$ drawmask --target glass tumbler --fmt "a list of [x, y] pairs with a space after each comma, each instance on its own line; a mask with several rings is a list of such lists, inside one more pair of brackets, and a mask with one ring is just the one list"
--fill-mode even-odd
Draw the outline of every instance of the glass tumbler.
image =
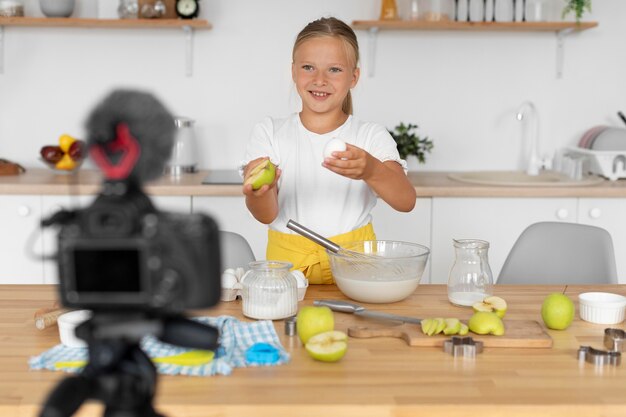
[[250, 270], [241, 278], [242, 286], [243, 314], [249, 318], [268, 320], [276, 320], [292, 316], [297, 313], [298, 302], [297, 283], [296, 278], [290, 273], [291, 263], [278, 261], [256, 261], [249, 264]]
[[448, 298], [451, 303], [462, 306], [471, 306], [475, 303], [481, 301], [486, 297], [493, 294], [493, 278], [491, 269], [488, 260], [488, 255], [489, 243], [483, 240], [471, 239], [454, 239], [453, 243], [455, 251], [455, 260], [450, 272], [448, 280]]

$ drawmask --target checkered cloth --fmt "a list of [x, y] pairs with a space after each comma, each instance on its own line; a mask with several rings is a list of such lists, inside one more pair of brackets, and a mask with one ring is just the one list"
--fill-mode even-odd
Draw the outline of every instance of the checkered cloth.
[[[220, 316], [218, 317], [198, 317], [193, 319], [216, 327], [220, 330], [219, 347], [213, 360], [207, 364], [196, 366], [185, 366], [159, 363], [155, 364], [159, 373], [171, 375], [181, 375], [208, 376], [217, 374], [228, 375], [232, 372], [233, 368], [251, 366], [272, 366], [268, 365], [249, 364], [246, 361], [246, 350], [254, 344], [261, 342], [270, 344], [279, 350], [280, 356], [279, 360], [275, 365], [287, 363], [290, 359], [289, 355], [282, 346], [275, 331], [272, 321], [267, 320], [252, 322], [242, 322], [231, 316]], [[54, 365], [58, 362], [85, 361], [88, 356], [87, 348], [70, 348], [63, 345], [57, 345], [49, 350], [29, 360], [30, 368], [36, 370], [44, 369], [53, 370], [61, 370], [67, 372], [78, 372], [82, 368], [58, 368]], [[152, 336], [145, 336], [140, 343], [142, 349], [151, 358], [171, 356], [179, 354], [192, 350], [160, 342]]]

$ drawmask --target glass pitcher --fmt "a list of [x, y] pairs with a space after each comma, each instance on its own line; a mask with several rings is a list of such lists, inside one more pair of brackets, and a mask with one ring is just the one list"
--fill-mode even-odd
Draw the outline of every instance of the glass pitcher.
[[256, 261], [249, 264], [250, 270], [241, 278], [242, 288], [243, 314], [248, 317], [256, 319], [275, 320], [292, 316], [297, 313], [298, 303], [297, 283], [296, 279], [289, 271], [293, 265], [289, 262], [273, 261]]
[[450, 272], [448, 282], [448, 298], [451, 303], [462, 306], [471, 306], [475, 303], [481, 301], [486, 297], [493, 294], [493, 278], [491, 269], [488, 260], [488, 255], [489, 243], [483, 240], [469, 239], [454, 239], [453, 243], [455, 250], [455, 261]]

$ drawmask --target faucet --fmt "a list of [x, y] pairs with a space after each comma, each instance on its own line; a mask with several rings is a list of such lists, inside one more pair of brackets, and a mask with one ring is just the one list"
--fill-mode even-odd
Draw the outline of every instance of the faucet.
[[517, 120], [522, 122], [525, 118], [529, 119], [527, 132], [528, 131], [529, 142], [527, 146], [523, 148], [524, 150], [528, 149], [528, 155], [525, 159], [527, 162], [526, 173], [531, 176], [535, 176], [539, 174], [540, 169], [544, 167], [545, 163], [540, 157], [538, 151], [538, 141], [539, 125], [538, 114], [535, 105], [530, 101], [525, 101], [520, 107], [516, 116]]

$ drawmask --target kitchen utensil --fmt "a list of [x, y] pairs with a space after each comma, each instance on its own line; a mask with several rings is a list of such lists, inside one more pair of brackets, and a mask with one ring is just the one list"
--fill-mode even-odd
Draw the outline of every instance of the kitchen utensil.
[[194, 128], [195, 121], [189, 118], [183, 117], [177, 117], [175, 120], [177, 130], [171, 157], [168, 162], [166, 170], [173, 176], [179, 176], [185, 173], [191, 173], [196, 172], [197, 164], [197, 157], [196, 138]]
[[453, 239], [453, 244], [455, 251], [455, 260], [450, 271], [447, 284], [448, 288], [448, 298], [451, 303], [462, 306], [470, 306], [482, 300], [493, 293], [493, 277], [488, 260], [488, 255], [489, 243], [483, 240], [471, 239]]
[[579, 312], [581, 319], [589, 322], [601, 324], [615, 324], [620, 323], [625, 319], [626, 305], [626, 297], [618, 294], [599, 292], [589, 292], [578, 295], [579, 301]]
[[620, 365], [621, 361], [621, 353], [614, 351], [607, 351], [595, 349], [589, 346], [580, 346], [578, 353], [578, 357], [580, 362], [585, 361], [589, 363], [593, 364], [597, 366], [610, 365], [616, 366]]
[[296, 222], [290, 219], [287, 223], [286, 227], [307, 238], [332, 252], [344, 255], [350, 258], [354, 258], [358, 260], [367, 261], [371, 260], [374, 256], [347, 250], [337, 244]]
[[479, 353], [482, 353], [483, 349], [483, 343], [479, 341], [475, 341], [472, 337], [453, 336], [450, 339], [445, 341], [443, 347], [444, 352], [449, 353], [453, 356], [461, 356], [473, 358]]
[[270, 320], [281, 319], [297, 314], [298, 301], [297, 284], [296, 278], [288, 271], [293, 265], [287, 262], [273, 261], [257, 261], [249, 263], [250, 269], [241, 279], [243, 306], [243, 314], [248, 317], [256, 319], [266, 319]]
[[613, 351], [617, 351], [622, 352], [626, 351], [626, 331], [620, 329], [610, 328], [605, 329], [604, 344], [607, 349]]
[[368, 310], [364, 307], [357, 304], [341, 300], [315, 300], [313, 305], [320, 306], [326, 306], [334, 311], [353, 314], [361, 317], [397, 321], [407, 323], [420, 324], [422, 319], [412, 317], [404, 316], [381, 312]]
[[[552, 348], [553, 341], [540, 324], [531, 320], [505, 320], [505, 334], [501, 336], [485, 335], [470, 335], [474, 340], [482, 342], [484, 347], [542, 348]], [[382, 327], [372, 327], [356, 326], [348, 328], [348, 335], [355, 338], [366, 338], [385, 337], [402, 338], [409, 346], [428, 347], [442, 347], [447, 339], [443, 334], [431, 336], [423, 334], [419, 326], [412, 324], [401, 324], [401, 325]]]
[[622, 111], [618, 111], [617, 113], [620, 119], [626, 124], [626, 117]]

